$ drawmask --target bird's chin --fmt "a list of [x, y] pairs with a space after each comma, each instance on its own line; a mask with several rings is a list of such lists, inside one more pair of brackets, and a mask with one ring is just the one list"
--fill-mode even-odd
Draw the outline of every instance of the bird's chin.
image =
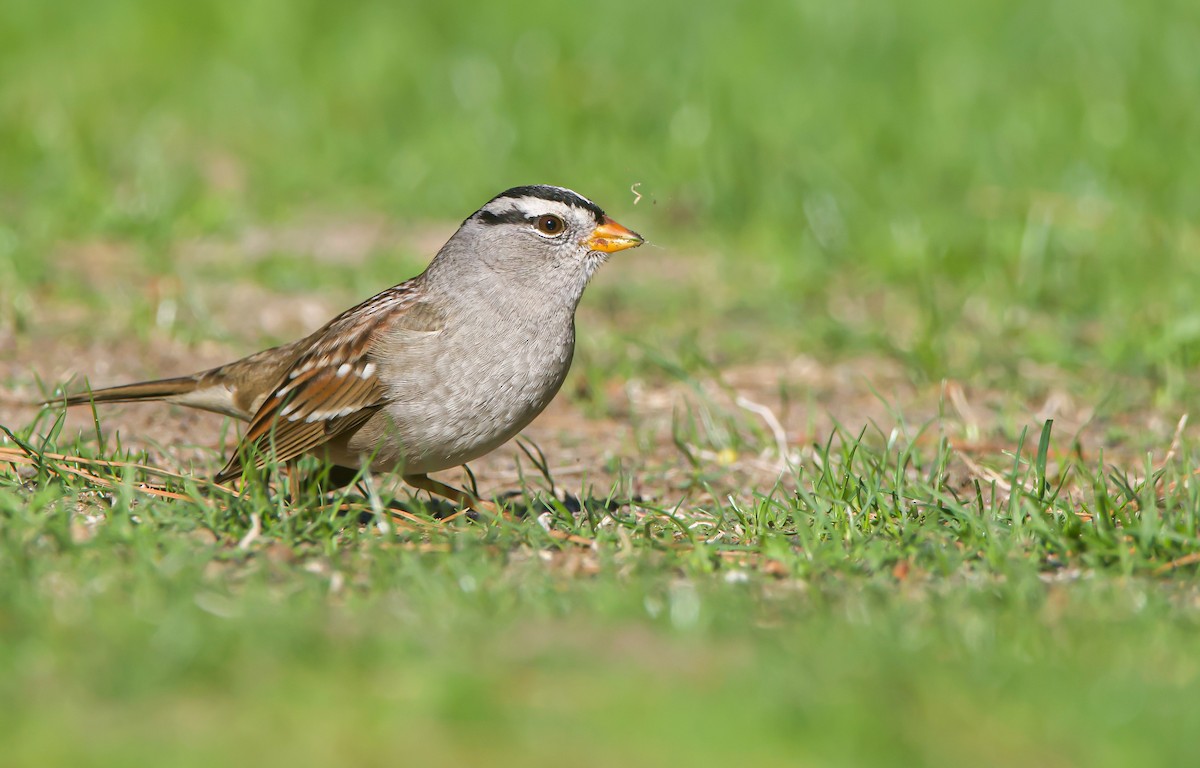
[[587, 252], [584, 259], [584, 263], [586, 279], [590, 280], [595, 273], [608, 259], [610, 254], [605, 252], [592, 250]]

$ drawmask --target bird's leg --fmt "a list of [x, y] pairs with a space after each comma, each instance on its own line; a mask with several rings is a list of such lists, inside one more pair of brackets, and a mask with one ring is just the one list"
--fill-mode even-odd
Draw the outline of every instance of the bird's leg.
[[300, 500], [302, 491], [301, 478], [299, 470], [298, 461], [294, 459], [286, 462], [287, 490], [290, 506], [295, 506]]
[[[507, 512], [501, 510], [496, 504], [483, 501], [470, 494], [432, 479], [425, 475], [406, 475], [403, 479], [410, 485], [451, 500], [464, 509], [468, 509], [494, 516], [499, 516], [508, 521], [513, 521], [513, 517]], [[596, 547], [595, 541], [581, 536], [557, 530], [547, 529], [546, 532], [551, 538], [591, 547]], [[443, 523], [458, 516], [461, 512], [446, 518]]]
[[432, 479], [426, 475], [404, 475], [404, 481], [415, 488], [446, 498], [463, 508], [492, 516], [500, 515], [500, 510], [495, 504], [481, 500], [470, 494]]

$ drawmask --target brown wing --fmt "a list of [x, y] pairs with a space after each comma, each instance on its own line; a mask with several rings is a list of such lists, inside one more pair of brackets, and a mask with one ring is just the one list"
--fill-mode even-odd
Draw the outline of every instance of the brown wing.
[[[256, 412], [236, 451], [215, 479], [218, 484], [234, 478], [246, 470], [242, 460], [249, 456], [258, 469], [270, 458], [283, 463], [317, 448], [342, 433], [356, 428], [387, 402], [387, 392], [378, 377], [378, 367], [371, 349], [378, 334], [388, 331], [413, 306], [419, 294], [418, 285], [410, 281], [378, 295], [342, 314], [306, 340], [307, 345]], [[396, 318], [380, 318], [382, 312], [394, 313]]]
[[243, 473], [243, 455], [252, 455], [255, 467], [262, 468], [269, 456], [280, 462], [285, 462], [311, 451], [343, 432], [361, 424], [364, 419], [386, 403], [384, 389], [373, 371], [374, 364], [365, 359], [354, 362], [339, 363], [333, 368], [322, 368], [306, 371], [273, 393], [255, 415], [236, 452], [216, 478], [216, 482], [224, 482]]

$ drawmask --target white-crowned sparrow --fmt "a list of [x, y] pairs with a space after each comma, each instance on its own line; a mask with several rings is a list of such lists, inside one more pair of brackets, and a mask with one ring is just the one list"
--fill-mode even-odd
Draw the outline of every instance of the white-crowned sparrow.
[[213, 369], [181, 377], [112, 387], [66, 396], [66, 404], [165, 400], [250, 421], [245, 436], [215, 480], [221, 483], [242, 475], [247, 462], [261, 468], [270, 457], [282, 463], [313, 452], [344, 468], [368, 465], [375, 471], [400, 471], [409, 484], [469, 504], [471, 498], [425, 476], [478, 458], [512, 438], [549, 404], [565, 379], [574, 353], [574, 312], [590, 277], [611, 253], [640, 245], [644, 239], [607, 217], [596, 204], [570, 190], [552, 186], [522, 186], [500, 193], [463, 222], [422, 274], [389, 289], [340, 314], [310, 336]]

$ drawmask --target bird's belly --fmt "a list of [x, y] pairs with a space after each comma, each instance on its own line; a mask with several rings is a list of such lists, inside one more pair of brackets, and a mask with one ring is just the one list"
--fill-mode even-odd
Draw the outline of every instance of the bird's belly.
[[432, 364], [399, 376], [390, 386], [390, 402], [347, 442], [348, 455], [338, 462], [359, 465], [369, 455], [372, 469], [383, 471], [399, 470], [407, 474], [423, 474], [457, 466], [490, 452], [519, 433], [547, 406], [562, 385], [570, 365], [573, 348], [573, 333], [550, 344], [526, 344], [507, 355], [465, 353], [461, 348], [444, 351]]

